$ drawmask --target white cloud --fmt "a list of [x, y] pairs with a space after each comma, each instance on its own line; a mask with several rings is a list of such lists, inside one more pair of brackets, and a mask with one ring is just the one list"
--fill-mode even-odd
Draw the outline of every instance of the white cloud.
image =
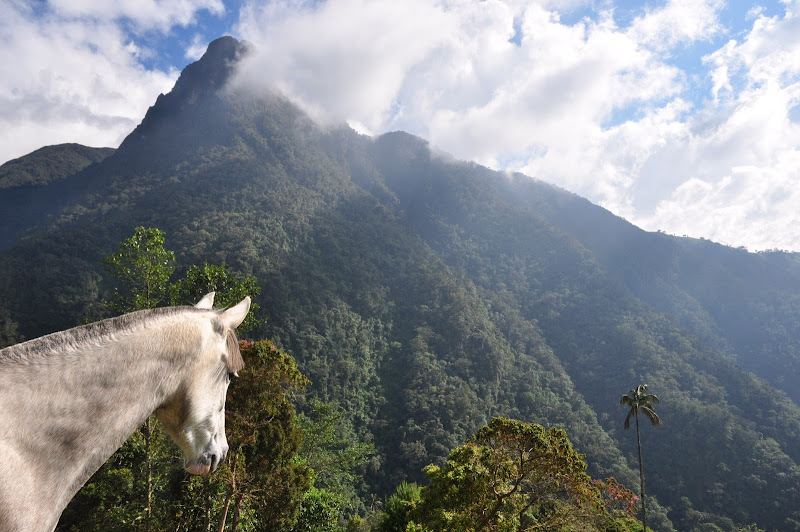
[[731, 245], [746, 245], [758, 242], [758, 249], [795, 249], [800, 241], [800, 216], [796, 207], [800, 204], [800, 156], [795, 152], [786, 154], [787, 158], [775, 168], [749, 166], [732, 168], [730, 174], [715, 182], [704, 181], [697, 178], [690, 179], [678, 187], [669, 199], [660, 202], [652, 218], [647, 221], [651, 224], [669, 224], [673, 232], [696, 237], [715, 236], [714, 240]]
[[124, 19], [132, 23], [139, 31], [149, 31], [155, 29], [163, 32], [168, 30], [175, 25], [187, 26], [193, 22], [198, 11], [204, 9], [216, 14], [221, 14], [225, 12], [225, 7], [222, 0], [61, 0], [49, 0], [48, 4], [53, 11], [60, 16], [71, 18], [88, 18], [104, 22], [108, 22]]
[[352, 119], [373, 130], [383, 124], [389, 116], [396, 95], [409, 71], [442, 42], [444, 34], [450, 31], [451, 22], [437, 6], [424, 0], [409, 0], [402, 2], [391, 0], [332, 0], [320, 5], [308, 2], [269, 2], [259, 6], [248, 4], [238, 33], [253, 43], [261, 53], [250, 58], [243, 75], [251, 83], [263, 86], [274, 85], [301, 103], [313, 116], [324, 121]]
[[635, 20], [628, 32], [630, 36], [634, 41], [659, 50], [669, 50], [677, 45], [702, 40], [709, 40], [722, 29], [717, 18], [719, 10], [724, 6], [723, 0], [671, 0], [659, 9], [650, 11]]
[[800, 125], [791, 116], [800, 103], [800, 25], [796, 4], [787, 4], [786, 15], [769, 17], [759, 14], [750, 32], [739, 42], [732, 40], [706, 58], [706, 63], [713, 66], [711, 73], [713, 99], [705, 109], [686, 120], [691, 129], [676, 144], [684, 147], [671, 158], [681, 182], [652, 212], [630, 212], [630, 219], [647, 228], [665, 228], [674, 233], [706, 237], [726, 244], [747, 246], [754, 249], [800, 249], [800, 230], [796, 205], [800, 205]]
[[[239, 32], [264, 52], [249, 65], [244, 77], [274, 83], [310, 108], [363, 125], [373, 131], [403, 128], [422, 135], [451, 152], [496, 166], [503, 158], [544, 145], [574, 142], [576, 130], [592, 134], [617, 108], [653, 98], [664, 98], [679, 91], [679, 71], [654, 59], [654, 55], [615, 27], [609, 13], [598, 22], [583, 21], [570, 27], [560, 23], [557, 14], [535, 4], [515, 6], [499, 1], [456, 1], [439, 4], [421, 3], [372, 2], [332, 0], [321, 6], [296, 9], [296, 4], [270, 3], [245, 15]], [[520, 46], [510, 43], [516, 18], [524, 35]]]
[[540, 146], [544, 155], [530, 160], [520, 169], [546, 179], [556, 178], [573, 189], [598, 176], [595, 172], [604, 156], [602, 142], [604, 124], [614, 111], [670, 97], [680, 92], [680, 71], [657, 60], [650, 50], [643, 48], [616, 27], [609, 17], [596, 22], [584, 21], [572, 26], [565, 26], [545, 10], [532, 7], [525, 12], [523, 25], [524, 37], [519, 50], [514, 50], [514, 70], [498, 81], [491, 73], [480, 81], [484, 84], [496, 83], [491, 98], [487, 103], [469, 102], [460, 108], [443, 107], [433, 116], [430, 135], [434, 143], [442, 143], [462, 156], [472, 152], [483, 162], [496, 166], [513, 153]]
[[200, 59], [206, 51], [208, 44], [202, 35], [198, 34], [195, 34], [192, 39], [192, 42], [186, 50], [184, 56], [191, 61], [196, 61]]

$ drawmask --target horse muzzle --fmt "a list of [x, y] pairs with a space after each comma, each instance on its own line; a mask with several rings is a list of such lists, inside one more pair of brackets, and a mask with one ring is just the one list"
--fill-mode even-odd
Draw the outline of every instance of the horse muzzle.
[[217, 453], [205, 453], [195, 459], [185, 461], [184, 467], [187, 472], [193, 475], [203, 476], [209, 474], [217, 469], [220, 463], [221, 463], [225, 460], [227, 453], [227, 448], [223, 448]]

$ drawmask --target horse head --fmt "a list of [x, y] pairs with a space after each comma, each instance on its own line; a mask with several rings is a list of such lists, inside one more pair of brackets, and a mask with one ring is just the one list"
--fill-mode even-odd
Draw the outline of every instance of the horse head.
[[[205, 475], [213, 472], [224, 459], [229, 449], [225, 432], [225, 400], [230, 381], [244, 365], [234, 330], [246, 318], [250, 305], [250, 297], [245, 297], [240, 303], [213, 316], [206, 336], [186, 372], [176, 394], [155, 412], [184, 455], [184, 464], [187, 471], [195, 475]], [[213, 292], [204, 297], [195, 307], [208, 310], [212, 307], [214, 296]]]

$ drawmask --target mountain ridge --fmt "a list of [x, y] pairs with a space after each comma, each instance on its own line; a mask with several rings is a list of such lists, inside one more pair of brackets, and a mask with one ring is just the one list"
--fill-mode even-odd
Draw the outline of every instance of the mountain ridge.
[[0, 166], [0, 189], [7, 189], [16, 187], [36, 185], [45, 185], [72, 175], [90, 165], [101, 161], [114, 152], [114, 148], [95, 148], [73, 143], [45, 146], [21, 157], [8, 161]]

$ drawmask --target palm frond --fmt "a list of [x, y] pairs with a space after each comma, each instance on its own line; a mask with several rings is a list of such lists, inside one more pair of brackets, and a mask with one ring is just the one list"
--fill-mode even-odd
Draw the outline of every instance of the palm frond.
[[641, 405], [640, 409], [643, 413], [650, 421], [652, 425], [656, 426], [660, 426], [664, 424], [661, 419], [651, 406], [647, 405]]
[[620, 405], [623, 406], [631, 406], [633, 401], [630, 395], [626, 394], [621, 397], [620, 401]]
[[656, 395], [652, 394], [647, 394], [644, 398], [642, 402], [648, 402], [656, 404], [660, 403], [659, 399]]
[[629, 411], [627, 415], [624, 424], [624, 428], [629, 430], [630, 426], [630, 421], [631, 417], [635, 415], [635, 407], [632, 407]]

